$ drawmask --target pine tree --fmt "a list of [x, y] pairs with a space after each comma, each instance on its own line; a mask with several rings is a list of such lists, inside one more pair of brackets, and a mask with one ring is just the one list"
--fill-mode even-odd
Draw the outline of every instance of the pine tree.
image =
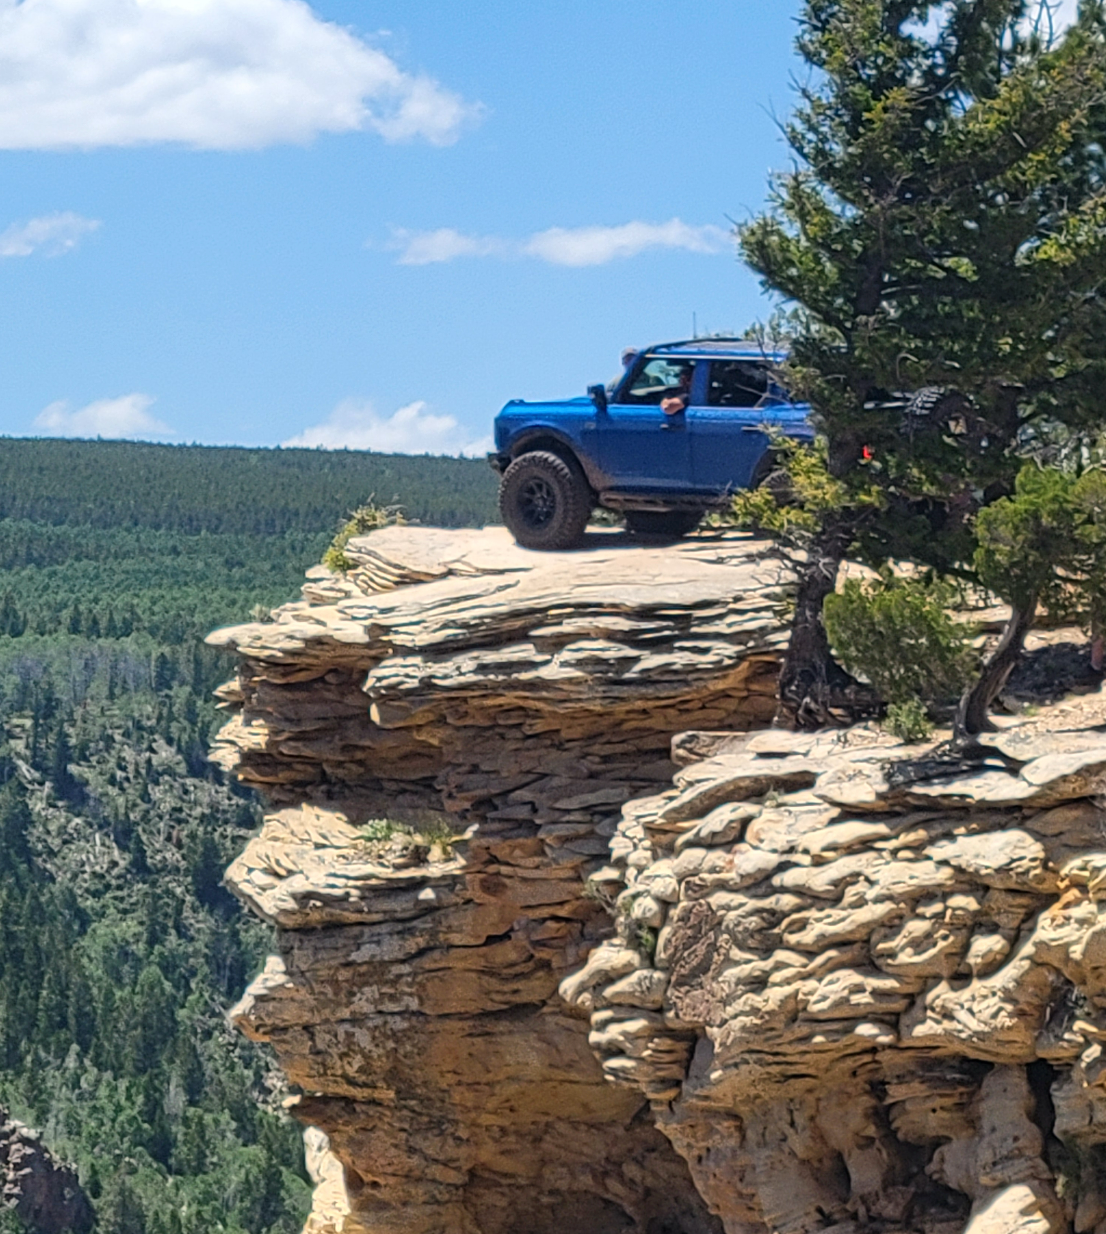
[[82, 785], [73, 775], [70, 768], [73, 756], [64, 718], [59, 718], [54, 735], [50, 778], [57, 798], [70, 803], [78, 803], [82, 795]]
[[[848, 694], [845, 676], [833, 663], [820, 614], [844, 556], [856, 552], [876, 564], [903, 557], [974, 578], [975, 516], [981, 507], [1011, 493], [1025, 453], [1061, 429], [1076, 436], [1096, 424], [1106, 393], [1106, 314], [1099, 288], [1106, 277], [1106, 25], [1101, 0], [1085, 0], [1077, 23], [1050, 47], [1036, 35], [1026, 0], [807, 0], [797, 46], [813, 72], [786, 132], [798, 168], [777, 179], [772, 210], [739, 229], [744, 254], [769, 289], [797, 308], [787, 380], [809, 403], [824, 448], [803, 466], [807, 507], [789, 522], [785, 511], [766, 520], [780, 531], [800, 529], [808, 557], [801, 571], [792, 636], [781, 679], [781, 698], [800, 722], [823, 723]], [[977, 725], [1005, 675], [985, 670], [962, 714]], [[1025, 615], [1014, 612], [1010, 640], [1019, 646]]]

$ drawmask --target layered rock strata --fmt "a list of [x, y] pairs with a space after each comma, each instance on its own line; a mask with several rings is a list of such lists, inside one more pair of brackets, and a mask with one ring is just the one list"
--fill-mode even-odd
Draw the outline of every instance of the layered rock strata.
[[[512, 1234], [516, 1231], [667, 1234], [719, 1231], [683, 1160], [655, 1127], [642, 1089], [608, 1084], [587, 1043], [588, 1024], [558, 1001], [557, 986], [611, 930], [602, 887], [619, 872], [608, 866], [608, 847], [624, 803], [671, 782], [671, 738], [688, 727], [748, 730], [771, 719], [787, 579], [744, 537], [728, 536], [651, 549], [599, 532], [579, 554], [533, 554], [517, 549], [503, 532], [453, 533], [394, 527], [354, 541], [346, 551], [357, 567], [345, 577], [314, 569], [299, 602], [275, 611], [274, 620], [217, 632], [209, 641], [238, 650], [240, 672], [221, 697], [237, 713], [220, 735], [216, 757], [277, 807], [227, 877], [246, 904], [278, 926], [279, 949], [237, 1010], [238, 1023], [253, 1037], [270, 1042], [291, 1081], [303, 1090], [295, 1114], [327, 1134], [333, 1159], [316, 1153], [321, 1200], [309, 1228], [321, 1234]], [[395, 834], [383, 819], [410, 824], [418, 835]]]
[[1044, 710], [989, 737], [985, 762], [959, 765], [866, 728], [817, 736], [700, 734], [682, 744], [685, 763], [670, 789], [627, 805], [612, 842], [619, 937], [604, 941], [560, 988], [567, 1002], [590, 1019], [592, 1046], [612, 1084], [649, 1097], [657, 1123], [688, 1163], [697, 1188], [729, 1234], [875, 1234], [1106, 1234], [1106, 700], [1098, 696]]

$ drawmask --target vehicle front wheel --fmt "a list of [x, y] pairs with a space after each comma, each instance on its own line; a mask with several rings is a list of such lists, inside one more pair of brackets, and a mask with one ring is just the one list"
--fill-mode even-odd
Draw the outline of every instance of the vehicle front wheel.
[[628, 510], [625, 515], [627, 528], [636, 535], [669, 538], [679, 538], [693, 530], [701, 520], [703, 515], [703, 510], [641, 511]]
[[592, 505], [590, 489], [580, 468], [545, 450], [521, 454], [503, 473], [499, 494], [499, 505], [504, 522], [520, 545], [527, 548], [545, 550], [563, 550], [575, 546], [582, 536]]

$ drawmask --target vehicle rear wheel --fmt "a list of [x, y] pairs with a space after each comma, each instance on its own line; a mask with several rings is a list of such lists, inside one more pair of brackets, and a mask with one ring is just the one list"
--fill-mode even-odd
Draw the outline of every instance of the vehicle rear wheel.
[[549, 452], [534, 451], [519, 455], [504, 472], [499, 491], [499, 507], [505, 523], [520, 546], [543, 550], [561, 550], [571, 548], [579, 542], [591, 510], [591, 493], [585, 477], [578, 467]]
[[703, 510], [641, 511], [627, 510], [625, 516], [628, 529], [636, 535], [671, 538], [679, 538], [691, 531], [698, 525], [703, 516]]
[[763, 488], [768, 491], [778, 507], [794, 504], [795, 495], [791, 478], [787, 470], [772, 453], [765, 455], [752, 480], [749, 487], [753, 489]]

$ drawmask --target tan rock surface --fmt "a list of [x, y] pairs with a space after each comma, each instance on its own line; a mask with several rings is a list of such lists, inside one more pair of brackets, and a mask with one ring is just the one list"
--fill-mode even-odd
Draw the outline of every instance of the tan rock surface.
[[[903, 747], [871, 727], [815, 737], [765, 733], [723, 749], [689, 733], [676, 747], [709, 755], [697, 764], [686, 754], [673, 790], [628, 804], [611, 844], [619, 928], [560, 989], [567, 1002], [591, 1018], [590, 1041], [609, 1079], [649, 1096], [659, 1125], [688, 1161], [696, 1185], [731, 1234], [805, 1234], [828, 1229], [853, 1234], [1106, 1234], [1106, 1188], [1100, 1172], [1106, 1133], [1106, 786], [1102, 695], [1049, 708], [989, 739], [999, 756], [975, 767], [943, 764], [927, 747]], [[790, 792], [770, 789], [772, 778], [797, 761], [818, 766], [812, 785]], [[648, 898], [655, 935], [643, 936], [632, 906]], [[711, 811], [696, 819], [683, 804], [692, 786]], [[611, 1031], [614, 1005], [629, 1030]], [[663, 824], [679, 817], [679, 835]]]
[[[217, 632], [212, 641], [239, 650], [240, 675], [220, 693], [232, 716], [216, 755], [274, 803], [261, 833], [227, 872], [230, 886], [278, 929], [279, 948], [235, 1011], [242, 1030], [269, 1043], [301, 1095], [295, 1113], [311, 1126], [318, 1194], [310, 1234], [1069, 1234], [1106, 1234], [1106, 697], [1089, 695], [1005, 724], [983, 764], [950, 765], [869, 725], [838, 733], [758, 732], [771, 718], [784, 579], [740, 536], [647, 548], [601, 533], [579, 554], [527, 554], [498, 531], [449, 533], [405, 527], [354, 541], [350, 576], [311, 570], [302, 602], [277, 610], [274, 621]], [[380, 816], [412, 822], [427, 838], [384, 838], [362, 825]]]
[[[556, 987], [610, 931], [610, 917], [584, 881], [602, 874], [622, 804], [671, 782], [671, 737], [691, 725], [742, 731], [771, 719], [786, 578], [743, 536], [700, 538], [662, 549], [597, 532], [582, 553], [537, 554], [516, 548], [504, 531], [460, 532], [391, 527], [354, 541], [346, 552], [358, 565], [347, 577], [312, 569], [301, 601], [275, 611], [275, 620], [216, 632], [209, 642], [238, 649], [239, 677], [219, 692], [233, 717], [221, 733], [215, 757], [274, 803], [262, 832], [228, 871], [228, 885], [278, 929], [279, 949], [235, 1011], [242, 1030], [271, 1044], [291, 1081], [303, 1091], [295, 1114], [326, 1134], [329, 1148], [314, 1155], [320, 1183], [311, 1234], [718, 1234], [722, 1227], [696, 1192], [687, 1165], [655, 1127], [640, 1089], [609, 1085], [588, 1044], [589, 1024], [565, 1009]], [[623, 1080], [640, 1067], [683, 1076], [691, 1038], [679, 1038], [650, 1008], [662, 1005], [668, 977], [631, 954], [604, 969], [609, 1013], [595, 1033], [622, 1044]], [[430, 834], [426, 843], [367, 841], [360, 827], [380, 817], [412, 823]], [[663, 916], [663, 881], [635, 911], [642, 930]], [[723, 820], [702, 841], [715, 844], [734, 823]]]

